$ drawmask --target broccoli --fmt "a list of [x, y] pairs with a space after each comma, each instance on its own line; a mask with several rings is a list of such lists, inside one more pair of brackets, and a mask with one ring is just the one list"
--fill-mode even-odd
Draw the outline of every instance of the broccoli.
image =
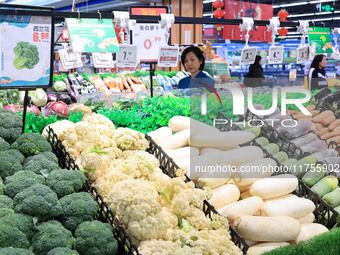
[[22, 132], [22, 125], [23, 125], [21, 117], [13, 112], [9, 110], [4, 109], [0, 109], [0, 135], [4, 140], [10, 144], [14, 142], [20, 135]]
[[78, 225], [84, 221], [92, 220], [93, 218], [98, 212], [99, 207], [98, 204], [89, 193], [85, 192], [81, 192], [75, 193], [62, 197], [59, 201], [62, 207], [62, 214], [59, 219], [63, 226], [68, 229], [72, 231], [76, 229]]
[[8, 150], [4, 151], [0, 151], [0, 176], [4, 179], [9, 176], [10, 176], [23, 169], [22, 163], [24, 159], [24, 157], [19, 151], [15, 150]]
[[0, 208], [4, 208], [13, 209], [13, 200], [9, 197], [5, 195], [0, 195]]
[[80, 254], [93, 255], [113, 255], [117, 253], [118, 245], [116, 240], [114, 237], [111, 225], [107, 223], [103, 223], [99, 221], [96, 220], [92, 221], [86, 221], [80, 224], [77, 228], [75, 232], [76, 244], [76, 249]]
[[0, 178], [0, 195], [3, 195], [4, 193], [4, 184], [1, 177]]
[[47, 253], [47, 255], [79, 255], [79, 254], [76, 250], [72, 250], [68, 248], [62, 247], [57, 247], [59, 248], [55, 248]]
[[12, 226], [16, 227], [26, 236], [29, 241], [31, 241], [33, 236], [36, 231], [36, 229], [34, 225], [33, 217], [29, 215], [23, 214], [18, 214], [13, 211], [14, 212], [8, 212], [6, 213], [2, 216], [0, 216], [0, 220], [5, 223]]
[[8, 248], [0, 248], [0, 255], [35, 255], [32, 252], [26, 249], [22, 249], [18, 248], [6, 247]]
[[42, 176], [30, 171], [18, 171], [13, 175], [6, 178], [5, 183], [5, 194], [13, 199], [14, 199], [15, 195], [27, 188], [36, 184], [45, 184], [45, 178]]
[[29, 69], [33, 69], [35, 65], [39, 62], [39, 52], [37, 46], [30, 44], [31, 43], [21, 41], [21, 42], [17, 43], [16, 47], [13, 50], [15, 54], [15, 58], [13, 63], [14, 67], [18, 70], [25, 68]]
[[11, 146], [12, 149], [17, 149], [27, 157], [32, 156], [44, 151], [52, 151], [52, 148], [48, 141], [41, 134], [35, 133], [22, 133], [17, 139]]
[[13, 209], [5, 208], [0, 208], [0, 218], [1, 218], [8, 215], [9, 214], [13, 214], [15, 213]]
[[0, 151], [9, 150], [10, 148], [10, 144], [5, 141], [1, 136], [0, 139]]
[[57, 196], [48, 186], [40, 184], [36, 184], [23, 190], [15, 196], [13, 201], [14, 209], [15, 213], [22, 213], [38, 217], [39, 221], [43, 221], [49, 218], [61, 215], [62, 209]]
[[75, 240], [71, 232], [63, 227], [61, 223], [55, 220], [51, 220], [40, 224], [38, 227], [39, 231], [34, 235], [32, 240], [32, 244], [30, 248], [35, 254], [45, 255], [51, 250], [58, 247], [65, 247], [73, 250], [75, 244]]
[[0, 247], [4, 248], [5, 247], [23, 248], [25, 249], [29, 248], [30, 244], [30, 243], [25, 234], [20, 231], [16, 226], [12, 226], [6, 222], [2, 221], [0, 223]]
[[24, 164], [24, 170], [26, 171], [30, 171], [35, 172], [35, 173], [44, 175], [46, 178], [48, 174], [54, 170], [59, 169], [59, 168], [58, 164], [54, 163], [55, 162], [50, 161], [44, 157], [40, 157], [34, 160], [30, 160], [28, 163]]
[[76, 192], [80, 190], [86, 181], [86, 178], [84, 174], [80, 171], [72, 171], [65, 169], [58, 169], [53, 171], [47, 176], [46, 183], [58, 196], [60, 198], [65, 196]]
[[58, 159], [54, 153], [49, 151], [43, 151], [45, 152], [40, 152], [39, 154], [32, 156], [27, 157], [24, 162], [24, 167], [29, 161], [38, 159], [39, 158], [46, 158], [48, 160], [58, 164]]

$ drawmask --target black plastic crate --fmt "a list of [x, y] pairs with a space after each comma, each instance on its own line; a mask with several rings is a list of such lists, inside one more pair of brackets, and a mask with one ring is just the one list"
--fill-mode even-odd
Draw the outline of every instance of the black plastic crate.
[[[83, 187], [83, 191], [89, 192], [98, 204], [99, 206], [99, 210], [96, 219], [110, 224], [114, 227], [114, 235], [118, 242], [118, 254], [136, 255], [140, 255], [136, 246], [132, 242], [130, 238], [126, 233], [124, 228], [123, 228], [114, 214], [109, 208], [107, 204], [104, 200], [102, 196], [98, 193], [97, 189], [89, 184], [88, 179]], [[51, 144], [53, 152], [55, 153], [58, 159], [59, 165], [62, 168], [70, 170], [80, 170], [78, 165], [75, 162], [62, 143], [54, 132], [50, 127], [47, 131], [48, 135], [47, 141]]]
[[[151, 154], [152, 154], [158, 159], [160, 163], [160, 167], [164, 173], [168, 175], [172, 178], [176, 177], [176, 173], [177, 169], [180, 169], [176, 163], [174, 162], [172, 158], [167, 155], [161, 147], [156, 144], [150, 136], [146, 135], [146, 139], [150, 142], [150, 146], [148, 150]], [[249, 246], [246, 242], [243, 237], [241, 237], [230, 225], [229, 227], [231, 239], [243, 252], [245, 254], [249, 248]], [[216, 210], [209, 202], [205, 200], [203, 204], [203, 213], [210, 218], [215, 214], [219, 214]], [[191, 181], [189, 177], [185, 175], [186, 177], [186, 181]]]

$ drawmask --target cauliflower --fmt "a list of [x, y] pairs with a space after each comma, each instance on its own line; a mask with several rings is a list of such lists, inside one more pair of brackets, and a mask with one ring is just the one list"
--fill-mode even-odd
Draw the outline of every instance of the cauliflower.
[[95, 186], [100, 194], [106, 199], [110, 192], [113, 186], [118, 182], [132, 177], [126, 175], [114, 169], [107, 171], [106, 174], [102, 175], [98, 178], [97, 178], [93, 184], [93, 186]]
[[47, 138], [48, 138], [48, 133], [47, 131], [49, 127], [53, 129], [54, 132], [58, 137], [61, 141], [63, 141], [65, 140], [69, 130], [70, 129], [74, 126], [74, 123], [68, 120], [61, 120], [63, 121], [58, 121], [54, 123], [50, 124], [43, 129], [42, 135]]
[[90, 123], [95, 125], [97, 130], [99, 130], [100, 134], [101, 135], [106, 137], [111, 138], [115, 131], [115, 127], [112, 121], [108, 118], [100, 114], [92, 113], [94, 114], [89, 115], [85, 115], [82, 120], [83, 121], [87, 123]]
[[152, 239], [152, 240], [145, 241], [141, 242], [139, 246], [138, 245], [138, 250], [141, 254], [146, 255], [173, 255], [175, 250], [179, 247], [178, 246], [177, 244], [171, 241], [159, 240]]
[[167, 230], [170, 226], [169, 217], [162, 212], [162, 208], [158, 201], [159, 197], [158, 193], [147, 181], [140, 179], [128, 179], [119, 182], [113, 186], [109, 194], [108, 199], [109, 207], [116, 215], [121, 224], [125, 227], [127, 232], [137, 242], [152, 239], [163, 239], [166, 235]]
[[117, 147], [124, 151], [125, 150], [142, 150], [144, 151], [149, 148], [149, 143], [145, 138], [144, 134], [134, 130], [127, 128], [117, 128], [113, 135], [113, 139], [117, 142]]

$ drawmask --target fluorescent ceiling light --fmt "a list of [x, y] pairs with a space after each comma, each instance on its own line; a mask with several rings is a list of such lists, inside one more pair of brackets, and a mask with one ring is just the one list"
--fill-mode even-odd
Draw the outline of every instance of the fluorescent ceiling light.
[[279, 5], [282, 7], [287, 7], [294, 6], [305, 5], [309, 3], [307, 2], [296, 2], [298, 3], [284, 4]]
[[340, 11], [334, 11], [334, 13], [340, 13]]
[[302, 33], [294, 32], [289, 32], [286, 34], [300, 34]]
[[331, 20], [331, 18], [323, 18], [319, 19], [314, 19], [310, 21], [315, 21], [313, 22], [317, 21], [320, 21]]
[[203, 17], [210, 16], [212, 15], [212, 13], [206, 13], [202, 15], [205, 16]]
[[334, 18], [332, 19], [334, 20], [340, 20], [340, 17], [336, 17]]
[[313, 16], [316, 14], [312, 13], [307, 13], [305, 14], [299, 14], [289, 15], [288, 18], [295, 17], [311, 16]]
[[279, 5], [273, 5], [273, 9], [278, 8], [282, 7]]
[[321, 0], [317, 1], [311, 1], [308, 3], [313, 4], [325, 2], [332, 2], [335, 0]]
[[332, 12], [318, 12], [314, 14], [318, 15], [323, 15], [332, 14]]
[[204, 0], [203, 3], [203, 4], [208, 3], [214, 2], [216, 0]]

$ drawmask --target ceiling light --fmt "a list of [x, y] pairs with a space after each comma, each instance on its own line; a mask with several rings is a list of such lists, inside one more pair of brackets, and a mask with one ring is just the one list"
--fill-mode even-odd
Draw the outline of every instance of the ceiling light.
[[273, 9], [278, 8], [282, 7], [279, 5], [273, 5]]
[[334, 17], [333, 20], [340, 20], [340, 17]]
[[316, 19], [310, 20], [315, 22], [317, 21], [319, 21], [332, 20], [329, 18], [322, 18], [320, 19]]
[[203, 4], [208, 3], [214, 2], [216, 0], [204, 0], [203, 3]]
[[312, 13], [307, 13], [305, 14], [299, 14], [289, 15], [288, 18], [295, 17], [311, 16], [313, 16], [316, 14]]
[[319, 12], [314, 14], [318, 15], [321, 15], [332, 14], [332, 12]]
[[282, 4], [279, 6], [284, 7], [296, 6], [305, 5], [309, 3], [307, 2], [298, 2], [296, 3], [286, 4]]
[[212, 15], [212, 13], [206, 13], [202, 15], [205, 16], [203, 17], [210, 16]]
[[320, 0], [318, 1], [310, 1], [309, 4], [313, 4], [325, 2], [332, 2], [335, 0]]

